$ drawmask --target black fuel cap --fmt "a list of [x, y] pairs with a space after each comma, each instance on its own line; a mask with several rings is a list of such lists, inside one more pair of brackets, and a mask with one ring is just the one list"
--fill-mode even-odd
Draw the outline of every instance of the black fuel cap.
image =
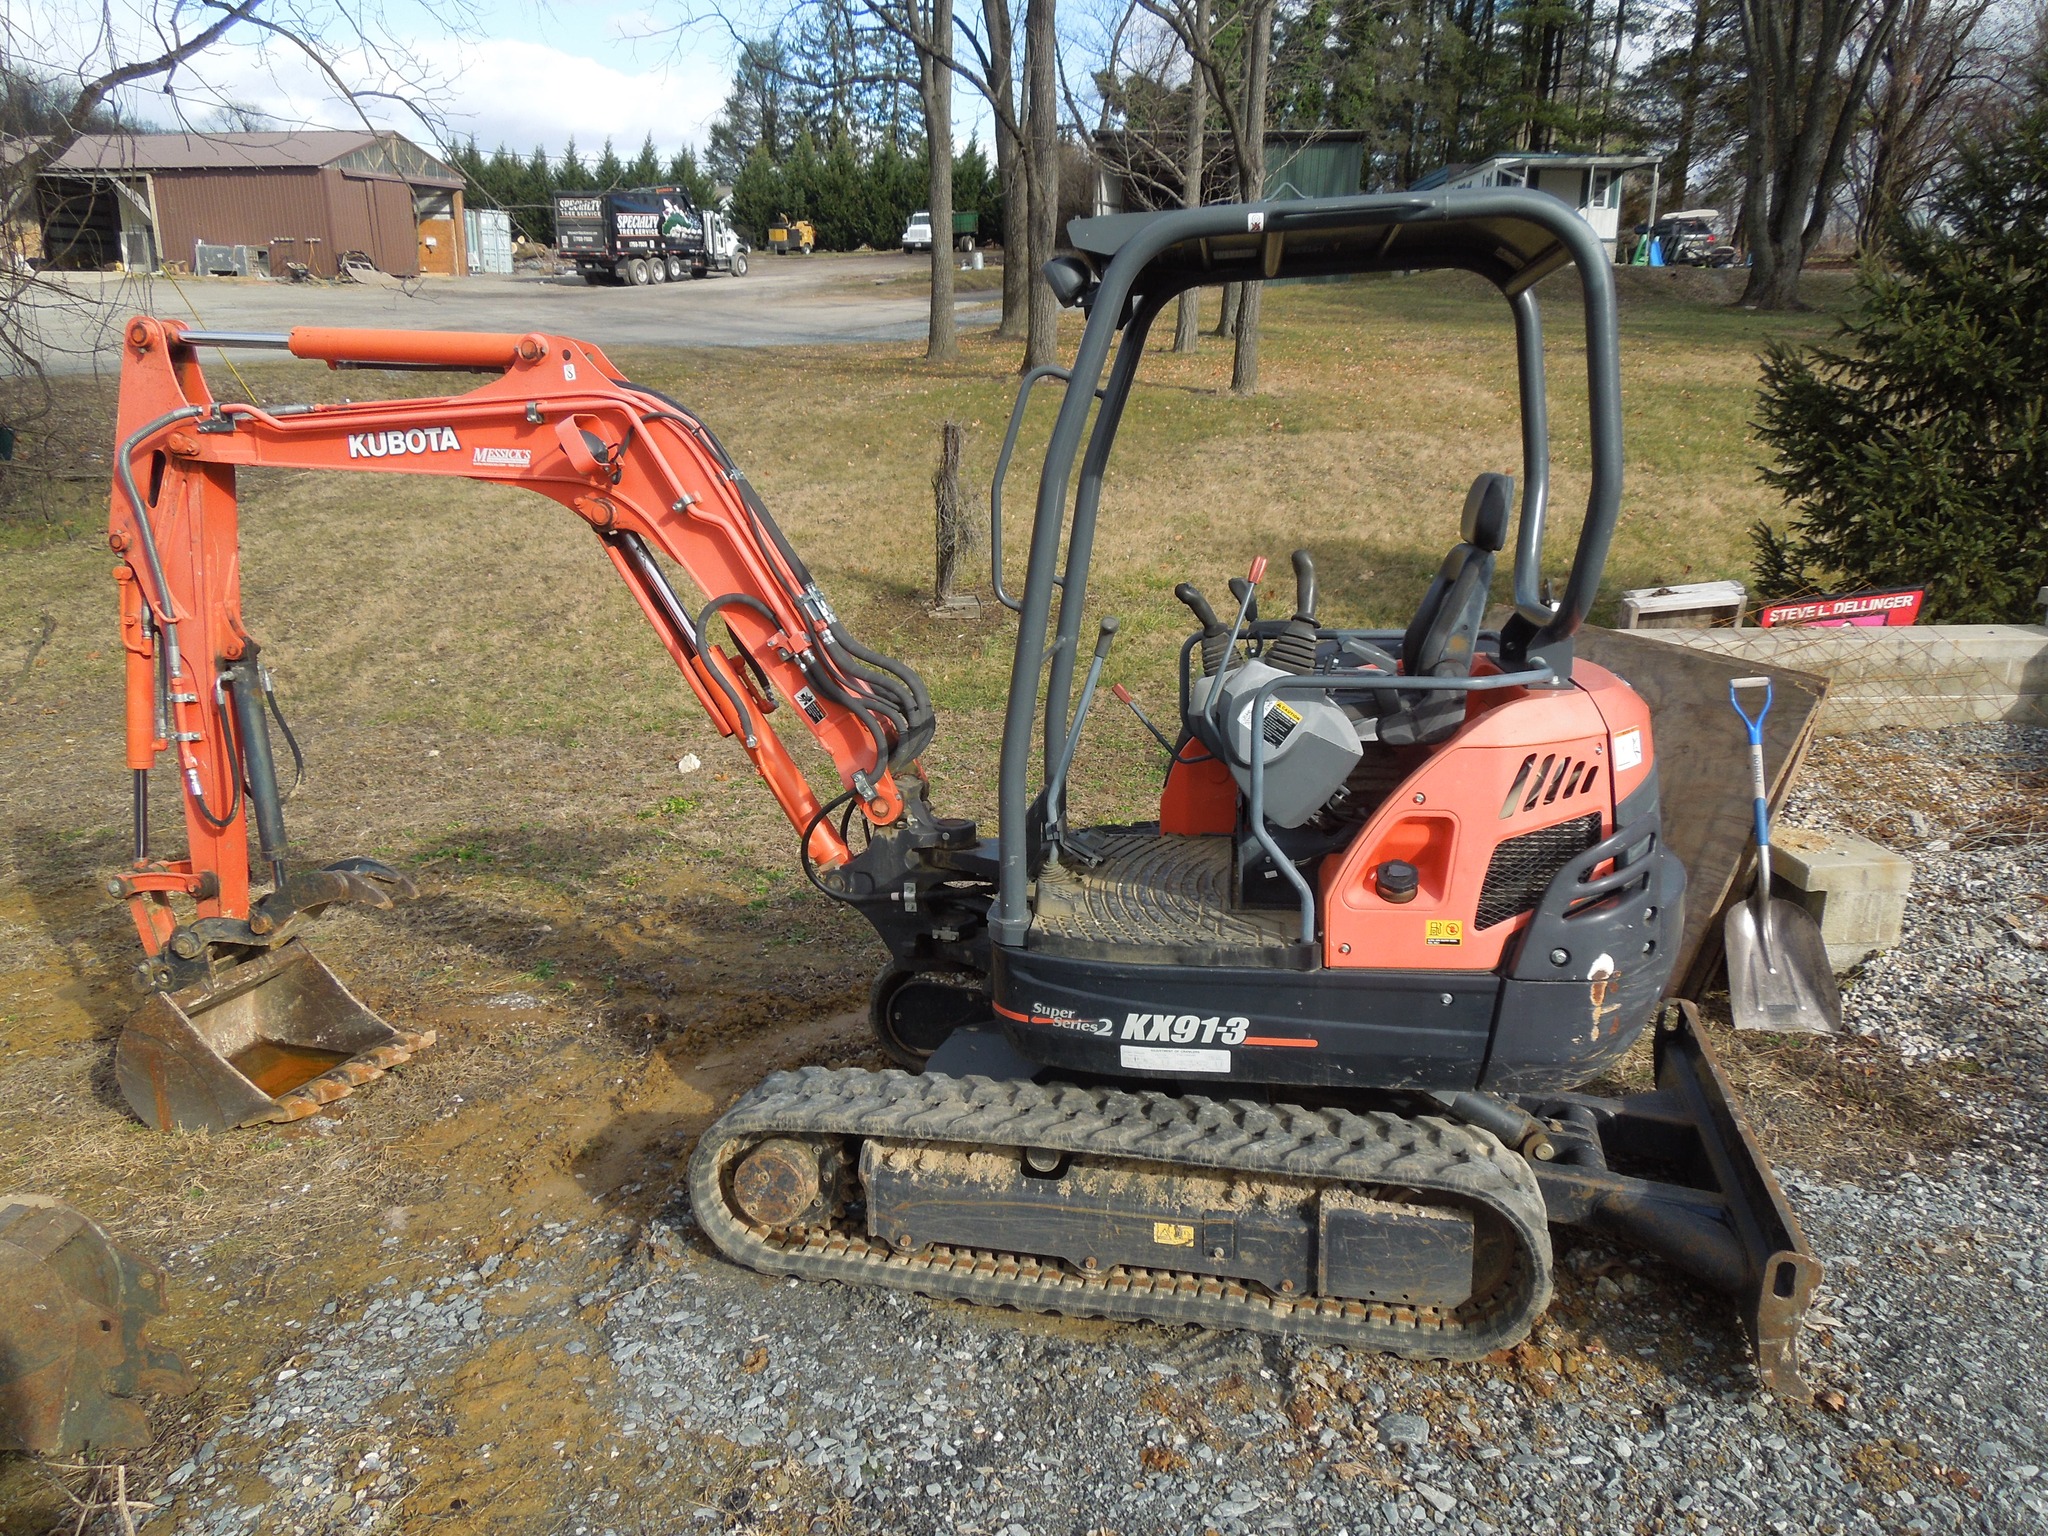
[[1419, 873], [1415, 866], [1405, 861], [1389, 860], [1378, 866], [1375, 875], [1377, 891], [1385, 901], [1398, 904], [1412, 901], [1419, 892]]

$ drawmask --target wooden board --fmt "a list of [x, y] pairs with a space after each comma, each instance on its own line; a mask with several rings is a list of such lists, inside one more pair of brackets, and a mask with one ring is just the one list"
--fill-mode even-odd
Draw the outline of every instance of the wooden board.
[[1588, 626], [1577, 638], [1577, 654], [1625, 679], [1649, 704], [1666, 845], [1688, 872], [1686, 923], [1671, 992], [1695, 1000], [1714, 978], [1721, 963], [1722, 916], [1733, 898], [1747, 892], [1754, 858], [1747, 733], [1729, 702], [1729, 683], [1738, 677], [1769, 676], [1775, 697], [1765, 724], [1765, 766], [1772, 813], [1783, 804], [1808, 748], [1828, 685], [1826, 677], [1749, 660], [1733, 659], [1625, 632]]

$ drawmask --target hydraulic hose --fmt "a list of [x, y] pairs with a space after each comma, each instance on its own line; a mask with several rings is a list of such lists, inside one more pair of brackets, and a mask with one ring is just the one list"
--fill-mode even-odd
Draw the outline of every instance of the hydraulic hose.
[[[816, 650], [842, 679], [837, 702], [859, 714], [864, 711], [852, 698], [856, 691], [869, 695], [875, 708], [888, 718], [894, 732], [879, 732], [871, 716], [863, 721], [877, 738], [878, 766], [900, 767], [921, 753], [935, 734], [935, 716], [927, 690], [915, 670], [860, 643], [824, 603], [812, 573], [768, 511], [758, 493], [713, 432], [696, 414], [661, 390], [630, 383], [626, 386], [669, 406], [669, 412], [649, 413], [647, 419], [671, 419], [689, 431], [713, 455], [735, 488], [764, 559], [771, 553], [803, 590], [784, 592], [802, 616]], [[885, 738], [895, 735], [893, 747]]]
[[[707, 671], [733, 707], [746, 747], [753, 748], [759, 744], [750, 712], [710, 646], [705, 643], [699, 653]], [[733, 593], [717, 597], [708, 602], [696, 620], [697, 634], [703, 636], [709, 623], [724, 607], [739, 604], [751, 607], [760, 613], [772, 624], [780, 624], [764, 603], [748, 594]]]
[[165, 633], [166, 649], [172, 675], [178, 675], [180, 654], [176, 634], [177, 617], [169, 593], [167, 580], [154, 536], [147, 505], [133, 478], [131, 458], [140, 444], [175, 422], [204, 415], [205, 407], [191, 405], [170, 411], [139, 428], [124, 441], [117, 453], [115, 464], [116, 473], [136, 518], [145, 556], [156, 591], [159, 624]]

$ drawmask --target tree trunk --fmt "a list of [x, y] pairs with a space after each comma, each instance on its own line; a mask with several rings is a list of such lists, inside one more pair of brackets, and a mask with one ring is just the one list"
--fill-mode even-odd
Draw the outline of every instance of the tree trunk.
[[1010, 124], [1017, 121], [1014, 77], [1014, 39], [1009, 0], [982, 0], [988, 52], [989, 83], [996, 96], [995, 133], [998, 173], [1004, 196], [1002, 318], [996, 334], [1000, 340], [1022, 340], [1026, 331], [1031, 268], [1028, 260], [1029, 198], [1026, 184], [1023, 148]]
[[953, 156], [951, 118], [953, 71], [949, 63], [953, 25], [953, 0], [930, 0], [930, 35], [941, 58], [921, 51], [920, 87], [926, 130], [930, 175], [929, 182], [931, 284], [927, 359], [939, 362], [956, 362], [959, 355], [954, 307], [953, 218]]
[[[1275, 0], [1253, 0], [1247, 48], [1242, 143], [1239, 147], [1240, 187], [1243, 202], [1256, 202], [1263, 196], [1265, 176], [1264, 136], [1266, 117], [1266, 97], [1272, 39]], [[1263, 283], [1244, 284], [1237, 318], [1231, 389], [1234, 394], [1247, 395], [1257, 391], [1259, 366], [1259, 317]]]
[[1707, 42], [1710, 0], [1695, 0], [1693, 31], [1686, 59], [1684, 82], [1680, 90], [1680, 111], [1675, 146], [1668, 164], [1671, 192], [1671, 208], [1689, 207], [1688, 190], [1699, 101], [1703, 93], [1702, 74]]
[[[1206, 154], [1207, 80], [1203, 69], [1191, 58], [1188, 113], [1183, 178], [1183, 207], [1194, 208], [1203, 203], [1203, 174]], [[1200, 320], [1200, 287], [1185, 290], [1179, 298], [1173, 347], [1176, 353], [1192, 353], [1198, 349]], [[1192, 22], [1197, 47], [1191, 53], [1205, 52], [1209, 45], [1208, 0], [1194, 0]]]
[[1029, 285], [1028, 322], [1024, 369], [1051, 364], [1057, 356], [1058, 304], [1042, 273], [1055, 252], [1059, 197], [1058, 142], [1059, 109], [1054, 0], [1028, 0], [1026, 12], [1024, 133], [1030, 166], [1027, 179], [1030, 207], [1027, 271]]
[[1234, 339], [1237, 333], [1238, 320], [1244, 285], [1239, 283], [1226, 283], [1223, 288], [1218, 323], [1214, 334], [1221, 339]]
[[1752, 265], [1741, 303], [1750, 309], [1796, 308], [1799, 271], [1822, 233], [1842, 178], [1847, 152], [1872, 75], [1896, 22], [1902, 0], [1741, 0], [1743, 40], [1749, 79], [1745, 199]]

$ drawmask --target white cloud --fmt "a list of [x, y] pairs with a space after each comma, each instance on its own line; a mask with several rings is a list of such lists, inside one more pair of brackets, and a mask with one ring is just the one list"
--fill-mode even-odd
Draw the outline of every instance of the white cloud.
[[[474, 136], [486, 150], [502, 141], [523, 154], [539, 142], [555, 152], [573, 135], [581, 151], [594, 151], [608, 135], [628, 157], [649, 133], [666, 155], [685, 142], [700, 145], [728, 90], [729, 72], [724, 60], [707, 56], [680, 57], [656, 66], [629, 69], [543, 42], [500, 37], [474, 41], [431, 40], [406, 42], [396, 52], [408, 61], [406, 74], [421, 73], [437, 83], [424, 96], [452, 136]], [[221, 49], [207, 64], [207, 91], [192, 93], [186, 115], [201, 118], [221, 98], [247, 105], [286, 125], [353, 127], [362, 119], [312, 64], [292, 51], [244, 46]], [[342, 78], [414, 95], [353, 49], [332, 62]], [[393, 102], [366, 103], [371, 120], [419, 137], [419, 120]], [[161, 97], [137, 102], [144, 114], [161, 115]]]

